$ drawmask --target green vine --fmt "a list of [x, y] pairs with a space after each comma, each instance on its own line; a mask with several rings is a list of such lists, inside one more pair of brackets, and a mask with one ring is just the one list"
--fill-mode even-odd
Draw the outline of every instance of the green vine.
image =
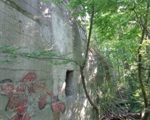
[[[7, 56], [7, 58], [6, 58], [5, 62], [12, 61], [12, 59], [16, 59], [18, 56], [23, 57], [29, 59], [35, 59], [46, 60], [50, 61], [50, 64], [56, 65], [67, 64], [71, 62], [73, 62], [73, 60], [72, 59], [68, 57], [68, 58], [65, 56], [63, 56], [53, 51], [42, 50], [38, 50], [28, 53], [30, 52], [19, 52], [20, 48], [16, 48], [12, 46], [0, 46], [0, 53], [8, 55]], [[2, 64], [4, 61], [1, 61]], [[9, 57], [9, 61], [8, 59]]]

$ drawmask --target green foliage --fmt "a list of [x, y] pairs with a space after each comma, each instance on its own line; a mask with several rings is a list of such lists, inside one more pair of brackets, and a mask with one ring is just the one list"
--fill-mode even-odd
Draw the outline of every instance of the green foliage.
[[11, 57], [16, 58], [16, 56], [18, 48], [12, 47], [13, 46], [9, 46], [5, 45], [7, 46], [0, 46], [0, 52], [3, 53], [9, 54]]
[[[143, 104], [143, 99], [140, 86], [137, 75], [138, 68], [138, 64], [137, 59], [139, 46], [141, 46], [140, 53], [142, 56], [142, 66], [143, 68], [142, 73], [144, 85], [149, 98], [150, 98], [150, 94], [148, 89], [150, 85], [150, 44], [149, 39], [147, 39], [150, 35], [149, 28], [150, 23], [149, 18], [150, 20], [150, 8], [148, 8], [149, 0], [72, 0], [69, 2], [69, 6], [73, 11], [75, 17], [82, 17], [88, 19], [91, 12], [92, 5], [94, 5], [95, 11], [94, 24], [92, 40], [92, 47], [97, 48], [105, 55], [106, 55], [109, 60], [112, 64], [115, 76], [115, 80], [117, 84], [114, 86], [117, 88], [112, 88], [113, 85], [104, 84], [102, 83], [98, 85], [93, 85], [92, 89], [95, 96], [99, 93], [104, 93], [101, 98], [99, 95], [99, 104], [100, 108], [109, 109], [110, 105], [114, 103], [114, 98], [123, 101], [125, 98], [126, 102], [122, 104], [124, 104], [125, 108], [133, 112], [141, 112]], [[143, 24], [147, 23], [145, 27], [147, 31], [145, 36], [144, 34], [144, 40], [141, 44], [140, 39], [142, 34]], [[115, 95], [117, 90], [124, 98], [120, 98]], [[118, 91], [123, 88], [122, 92]]]

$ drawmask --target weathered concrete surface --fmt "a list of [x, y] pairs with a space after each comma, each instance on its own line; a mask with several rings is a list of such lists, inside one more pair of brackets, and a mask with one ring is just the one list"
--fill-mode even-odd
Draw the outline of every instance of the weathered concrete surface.
[[[85, 115], [86, 113], [86, 107], [88, 103], [83, 94], [83, 90], [80, 81], [79, 66], [73, 62], [57, 64], [63, 61], [61, 60], [70, 58], [79, 63], [83, 62], [82, 61], [82, 54], [84, 47], [85, 43], [83, 34], [75, 22], [71, 21], [69, 17], [68, 12], [61, 6], [57, 6], [51, 2], [47, 4], [43, 3], [38, 0], [1, 0], [0, 3], [0, 88], [0, 120], [8, 120], [8, 118], [14, 119], [14, 117], [18, 117], [17, 113], [25, 115], [27, 117], [29, 116], [31, 120], [84, 120], [82, 119], [88, 120], [89, 115]], [[40, 51], [51, 51], [55, 52], [55, 56], [49, 56], [45, 58], [40, 56], [39, 54]], [[17, 95], [22, 97], [21, 102], [11, 103], [8, 102], [12, 97]], [[58, 101], [55, 96], [58, 96], [59, 98], [58, 110], [54, 110], [52, 105]], [[12, 92], [8, 89], [4, 89], [3, 85], [6, 88], [11, 85], [10, 89], [14, 91]], [[17, 109], [20, 105], [24, 104], [21, 107], [21, 112]], [[46, 96], [46, 98], [41, 99], [41, 96]], [[12, 101], [18, 101], [18, 98], [16, 98]], [[12, 104], [16, 105], [12, 109]], [[25, 89], [21, 90], [20, 91], [20, 87]], [[56, 61], [56, 65], [52, 64]], [[11, 78], [11, 82], [7, 80]], [[68, 86], [66, 91], [65, 86]], [[64, 109], [64, 104], [65, 106], [65, 112]], [[27, 53], [25, 55], [22, 53]]]

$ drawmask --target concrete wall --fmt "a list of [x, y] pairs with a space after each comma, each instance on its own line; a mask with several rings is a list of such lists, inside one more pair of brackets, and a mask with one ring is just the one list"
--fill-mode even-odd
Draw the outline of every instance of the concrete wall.
[[[62, 61], [62, 59], [66, 59], [70, 58], [80, 63], [82, 60], [82, 54], [84, 47], [85, 41], [83, 42], [84, 37], [76, 23], [71, 20], [68, 14], [68, 11], [61, 6], [57, 6], [51, 2], [46, 4], [37, 0], [1, 0], [0, 3], [0, 120], [19, 120], [24, 117], [25, 120], [70, 120], [76, 120], [89, 119], [85, 117], [85, 108], [87, 101], [83, 95], [83, 91], [82, 87], [80, 83], [80, 77], [78, 67], [74, 62], [70, 62]], [[68, 89], [71, 94], [66, 96], [65, 91], [65, 87], [67, 79], [66, 76], [70, 80]], [[53, 52], [52, 56], [46, 54], [48, 50], [49, 53]], [[44, 51], [45, 56], [41, 56], [41, 51]]]

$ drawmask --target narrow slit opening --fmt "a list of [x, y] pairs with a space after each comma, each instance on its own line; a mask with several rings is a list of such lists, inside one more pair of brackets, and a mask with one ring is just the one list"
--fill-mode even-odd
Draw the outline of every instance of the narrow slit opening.
[[66, 78], [65, 83], [66, 81], [65, 94], [66, 96], [70, 96], [73, 95], [73, 87], [74, 89], [73, 82], [73, 70], [67, 70], [66, 74]]

